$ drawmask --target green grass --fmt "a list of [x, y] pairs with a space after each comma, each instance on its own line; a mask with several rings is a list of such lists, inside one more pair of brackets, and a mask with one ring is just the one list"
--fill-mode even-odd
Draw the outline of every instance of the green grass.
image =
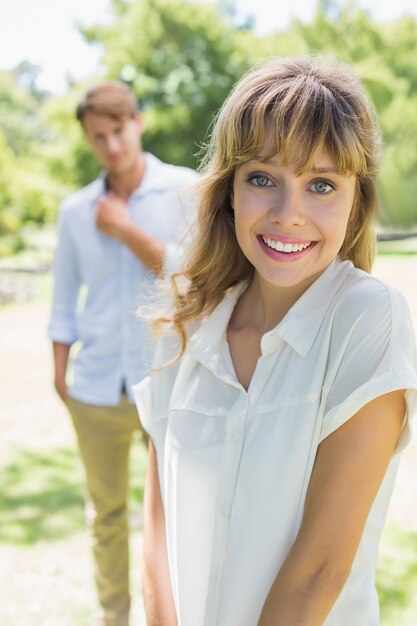
[[41, 539], [51, 539], [65, 537], [70, 533], [80, 529], [83, 524], [83, 495], [80, 485], [80, 476], [75, 451], [68, 449], [57, 449], [50, 452], [38, 452], [17, 448], [10, 463], [0, 469], [0, 542], [11, 544], [31, 545]]
[[405, 531], [394, 525], [389, 525], [384, 529], [377, 575], [377, 585], [381, 609], [381, 626], [417, 626], [417, 532]]
[[[16, 449], [12, 455], [11, 460], [5, 465], [0, 466], [0, 543], [24, 546], [29, 546], [41, 540], [48, 541], [65, 538], [84, 529], [84, 502], [83, 477], [77, 450], [69, 448], [59, 448], [41, 452], [24, 449]], [[130, 496], [132, 508], [139, 508], [143, 500], [144, 481], [146, 461], [146, 452], [140, 441], [135, 441], [132, 451], [131, 464], [132, 466]]]

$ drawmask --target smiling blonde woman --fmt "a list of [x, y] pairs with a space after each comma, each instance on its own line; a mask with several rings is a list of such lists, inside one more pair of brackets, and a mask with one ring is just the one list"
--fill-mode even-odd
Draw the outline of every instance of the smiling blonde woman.
[[134, 388], [141, 421], [151, 438], [145, 501], [144, 593], [149, 626], [376, 626], [380, 620], [374, 577], [379, 542], [401, 452], [410, 437], [410, 421], [417, 410], [417, 382], [415, 344], [407, 304], [396, 290], [370, 275], [374, 251], [375, 175], [380, 142], [373, 109], [356, 80], [342, 65], [326, 59], [279, 58], [255, 68], [238, 83], [217, 117], [204, 167], [198, 216], [183, 271], [172, 277], [173, 306], [155, 320], [159, 341], [152, 373]]

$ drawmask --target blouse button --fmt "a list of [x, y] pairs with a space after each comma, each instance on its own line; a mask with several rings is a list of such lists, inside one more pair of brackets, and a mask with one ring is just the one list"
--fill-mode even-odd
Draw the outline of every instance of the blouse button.
[[237, 443], [239, 439], [239, 431], [235, 430], [232, 430], [230, 433], [230, 439], [232, 443]]
[[224, 517], [226, 517], [227, 513], [227, 509], [226, 505], [222, 504], [219, 507], [220, 514]]
[[270, 335], [265, 337], [264, 337], [261, 342], [262, 351], [271, 352], [277, 349], [281, 341], [280, 338], [275, 335]]

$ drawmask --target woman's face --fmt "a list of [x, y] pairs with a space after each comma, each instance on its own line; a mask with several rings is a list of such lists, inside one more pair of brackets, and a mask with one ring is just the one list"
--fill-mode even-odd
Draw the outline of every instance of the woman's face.
[[238, 167], [234, 175], [232, 198], [237, 240], [243, 252], [255, 269], [255, 275], [273, 288], [299, 288], [301, 294], [328, 266], [337, 255], [344, 240], [355, 197], [356, 179], [355, 175], [343, 175], [338, 172], [328, 153], [323, 150], [310, 170], [297, 174], [292, 160], [284, 167], [276, 157], [264, 158], [262, 153], [252, 160]]

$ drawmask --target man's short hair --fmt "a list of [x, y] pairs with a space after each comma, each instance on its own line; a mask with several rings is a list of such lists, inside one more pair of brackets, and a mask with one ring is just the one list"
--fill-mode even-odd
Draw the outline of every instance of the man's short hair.
[[128, 117], [133, 117], [138, 111], [138, 104], [134, 95], [126, 84], [118, 81], [105, 81], [89, 89], [76, 108], [76, 117], [82, 125], [86, 114], [89, 113], [106, 116], [119, 120]]

